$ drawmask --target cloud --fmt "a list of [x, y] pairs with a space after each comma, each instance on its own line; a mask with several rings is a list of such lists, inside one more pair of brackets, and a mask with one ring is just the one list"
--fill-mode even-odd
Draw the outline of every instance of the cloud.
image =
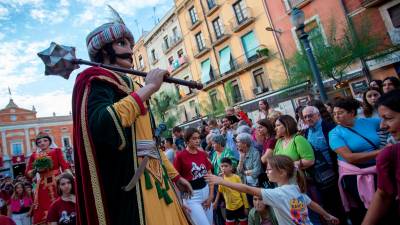
[[1, 32], [0, 33], [0, 40], [2, 40], [5, 36], [5, 34]]
[[63, 22], [66, 17], [70, 14], [69, 9], [69, 2], [64, 0], [60, 0], [58, 4], [59, 5], [56, 5], [54, 9], [46, 9], [43, 7], [33, 8], [30, 12], [30, 16], [41, 23], [46, 23], [55, 24]]
[[49, 41], [31, 42], [20, 40], [15, 41], [4, 41], [0, 42], [0, 51], [2, 55], [2, 60], [0, 60], [0, 93], [4, 93], [7, 88], [10, 87], [14, 89], [24, 84], [27, 84], [35, 81], [41, 77], [43, 77], [38, 75], [43, 73], [43, 71], [39, 71], [38, 66], [41, 60], [37, 57], [36, 53], [45, 48], [48, 47]]
[[9, 10], [1, 5], [0, 6], [0, 20], [6, 20], [8, 19], [9, 11]]
[[[50, 92], [39, 95], [25, 95], [13, 94], [13, 99], [16, 104], [21, 108], [32, 109], [32, 106], [35, 106], [37, 113], [37, 117], [50, 116], [54, 114], [52, 113], [56, 113], [56, 115], [69, 115], [72, 109], [71, 104], [72, 94], [61, 90], [58, 91]], [[5, 107], [8, 103], [9, 99], [5, 96], [0, 99], [0, 108]]]
[[136, 15], [139, 10], [146, 8], [157, 7], [157, 8], [162, 7], [170, 7], [174, 2], [170, 0], [78, 0], [80, 4], [84, 5], [84, 10], [80, 13], [74, 21], [73, 25], [77, 27], [89, 23], [99, 25], [106, 22], [110, 20], [111, 14], [108, 9], [106, 5], [110, 5], [125, 19], [127, 15], [131, 17]]

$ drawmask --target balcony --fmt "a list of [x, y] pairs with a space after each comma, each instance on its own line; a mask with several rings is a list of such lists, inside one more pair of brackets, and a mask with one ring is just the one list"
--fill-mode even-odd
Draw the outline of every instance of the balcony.
[[254, 22], [255, 18], [252, 13], [252, 9], [248, 7], [241, 10], [240, 15], [238, 14], [229, 21], [230, 25], [232, 31], [236, 33], [242, 30], [249, 25]]
[[231, 69], [223, 74], [218, 74], [214, 72], [214, 75], [209, 82], [205, 83], [205, 87], [202, 89], [205, 91], [225, 82], [230, 79], [263, 63], [266, 62], [269, 56], [262, 52], [268, 52], [264, 45], [260, 45], [254, 49], [248, 52], [257, 52], [253, 55], [245, 54], [231, 60]]
[[191, 19], [192, 18], [188, 18], [187, 23], [187, 25], [189, 29], [190, 30], [192, 31], [193, 30], [200, 25], [202, 21], [199, 19], [198, 19], [193, 23]]
[[226, 40], [231, 36], [231, 29], [230, 31], [229, 26], [223, 25], [223, 27], [221, 29], [221, 33], [217, 34], [214, 28], [213, 34], [213, 38], [212, 45], [213, 47], [217, 46], [222, 43]]
[[215, 12], [219, 9], [221, 4], [220, 5], [220, 0], [206, 0], [207, 6], [206, 16], [208, 17], [214, 14], [214, 12]]
[[286, 10], [290, 13], [292, 9], [296, 7], [297, 8], [301, 8], [306, 5], [312, 1], [314, 0], [284, 0], [285, 6], [286, 6]]
[[179, 36], [174, 36], [176, 37], [169, 37], [167, 40], [167, 42], [163, 41], [162, 46], [163, 53], [166, 54], [169, 52], [180, 43], [181, 43], [183, 39]]
[[197, 46], [197, 48], [195, 52], [194, 51], [194, 56], [195, 58], [199, 58], [209, 51], [210, 49], [210, 44], [209, 40], [205, 39], [206, 40], [203, 40], [204, 45], [202, 46]]
[[188, 61], [189, 63], [187, 56], [181, 56], [181, 57], [173, 61], [173, 63], [167, 67], [167, 69], [170, 74], [170, 76], [172, 76], [176, 74], [180, 71], [188, 66]]
[[366, 8], [375, 7], [387, 2], [389, 2], [389, 0], [363, 0], [361, 4], [362, 6]]

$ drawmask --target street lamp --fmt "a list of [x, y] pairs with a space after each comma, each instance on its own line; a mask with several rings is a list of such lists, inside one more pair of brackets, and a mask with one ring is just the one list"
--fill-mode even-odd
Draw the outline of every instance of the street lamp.
[[314, 79], [317, 83], [322, 102], [327, 102], [328, 98], [326, 93], [324, 87], [319, 69], [318, 70], [317, 64], [310, 45], [308, 38], [309, 35], [306, 33], [304, 29], [305, 27], [304, 23], [305, 19], [304, 12], [301, 10], [297, 8], [293, 8], [292, 12], [291, 13], [291, 21], [293, 25], [296, 29], [296, 33], [297, 33], [300, 40], [302, 41], [308, 60]]

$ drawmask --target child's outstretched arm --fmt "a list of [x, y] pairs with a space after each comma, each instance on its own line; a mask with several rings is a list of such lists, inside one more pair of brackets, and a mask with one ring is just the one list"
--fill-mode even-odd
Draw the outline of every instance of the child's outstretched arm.
[[310, 208], [314, 211], [323, 216], [324, 219], [329, 222], [333, 224], [339, 224], [339, 219], [334, 216], [330, 214], [321, 207], [320, 205], [313, 201], [311, 201], [311, 203], [307, 206]]
[[249, 194], [254, 195], [261, 197], [261, 188], [252, 187], [241, 183], [236, 183], [230, 182], [225, 180], [221, 177], [209, 174], [205, 175], [206, 182], [212, 183], [209, 185], [216, 184], [217, 184], [225, 186], [238, 191], [240, 192], [244, 192]]

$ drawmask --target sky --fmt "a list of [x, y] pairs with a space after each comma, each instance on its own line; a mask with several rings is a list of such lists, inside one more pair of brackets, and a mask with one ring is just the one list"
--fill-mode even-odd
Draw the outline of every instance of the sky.
[[10, 98], [8, 87], [11, 91], [11, 97], [20, 108], [31, 109], [34, 105], [39, 117], [58, 115], [68, 115], [71, 110], [71, 101], [72, 91], [76, 75], [86, 67], [82, 65], [80, 69], [74, 71], [68, 81], [58, 76], [44, 76], [44, 66], [37, 53], [47, 48], [52, 41], [63, 45], [76, 47], [77, 58], [89, 59], [85, 43], [86, 36], [92, 30], [102, 24], [110, 21], [111, 14], [106, 5], [110, 5], [117, 10], [134, 36], [137, 41], [143, 32], [151, 30], [157, 20], [161, 18], [174, 4], [174, 0], [0, 0], [0, 109], [5, 108]]

